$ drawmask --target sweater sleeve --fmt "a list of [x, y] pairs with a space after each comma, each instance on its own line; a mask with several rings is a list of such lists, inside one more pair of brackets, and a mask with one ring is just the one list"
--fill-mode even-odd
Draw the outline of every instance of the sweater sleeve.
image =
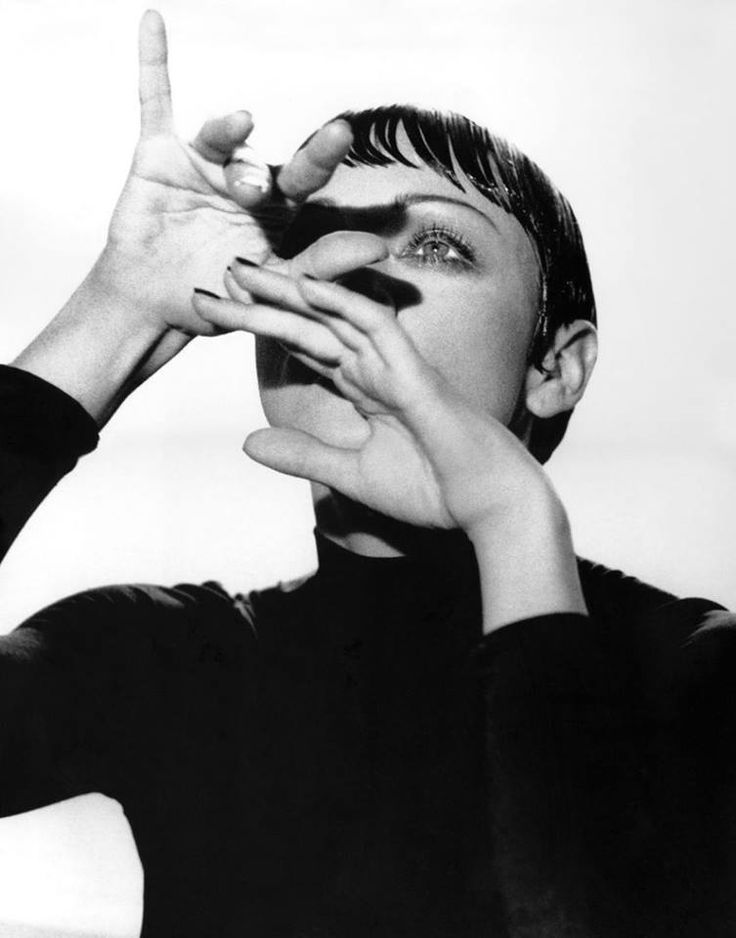
[[183, 767], [202, 760], [201, 742], [212, 739], [212, 726], [222, 724], [222, 700], [234, 672], [241, 674], [245, 685], [254, 680], [253, 630], [249, 627], [249, 609], [236, 602], [216, 583], [164, 587], [147, 584], [114, 585], [89, 590], [63, 599], [40, 611], [0, 640], [0, 816], [7, 816], [95, 790], [126, 804], [140, 799], [141, 792], [166, 791]]
[[[93, 634], [96, 625], [108, 618], [104, 602], [82, 596], [66, 599], [41, 612], [7, 636], [0, 636], [0, 816], [21, 811], [102, 787], [91, 770], [94, 745], [88, 729], [95, 708], [90, 703], [93, 684], [99, 681], [100, 655], [84, 657], [79, 650], [85, 634]], [[0, 560], [4, 557], [27, 520], [58, 481], [74, 467], [79, 457], [95, 448], [98, 438], [97, 428], [91, 417], [77, 402], [55, 386], [23, 370], [0, 365]], [[55, 639], [62, 634], [78, 638], [66, 647]]]
[[[126, 803], [137, 785], [143, 792], [171, 784], [170, 770], [191, 758], [188, 732], [198, 732], [205, 738], [220, 697], [224, 671], [252, 659], [250, 643], [244, 651], [241, 644], [253, 635], [252, 627], [242, 628], [250, 613], [247, 603], [235, 601], [215, 583], [167, 588], [148, 584], [103, 587], [69, 596], [40, 611], [7, 635], [0, 636], [0, 816], [21, 812], [91, 791], [101, 792]], [[37, 505], [80, 456], [96, 447], [97, 427], [83, 408], [60, 390], [30, 374], [11, 367], [0, 367], [0, 533], [4, 553]]]
[[95, 449], [98, 439], [97, 427], [90, 415], [72, 398], [51, 384], [25, 371], [9, 366], [0, 366], [0, 560], [4, 557], [19, 532], [35, 509], [60, 479], [73, 468], [79, 457]]
[[583, 615], [554, 615], [512, 624], [483, 640], [478, 656], [485, 707], [487, 799], [493, 855], [493, 874], [504, 898], [508, 932], [512, 938], [553, 934], [557, 938], [733, 934], [732, 885], [726, 872], [734, 857], [734, 738], [733, 677], [736, 664], [736, 618], [702, 601], [680, 601], [648, 614], [644, 623], [618, 622], [612, 626]]

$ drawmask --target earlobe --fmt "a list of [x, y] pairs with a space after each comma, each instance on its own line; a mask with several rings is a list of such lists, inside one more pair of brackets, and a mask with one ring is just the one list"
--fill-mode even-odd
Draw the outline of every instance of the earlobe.
[[534, 416], [545, 419], [573, 409], [582, 397], [596, 361], [597, 355], [597, 333], [594, 325], [584, 320], [577, 320], [572, 323], [559, 327], [542, 363], [542, 371], [534, 367], [530, 368], [526, 380], [526, 408]]

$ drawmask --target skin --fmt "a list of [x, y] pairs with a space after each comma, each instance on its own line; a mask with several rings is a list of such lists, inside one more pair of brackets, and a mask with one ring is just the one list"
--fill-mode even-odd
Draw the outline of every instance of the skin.
[[[343, 299], [361, 304], [360, 296], [377, 299], [387, 314], [386, 331], [401, 337], [406, 347], [396, 365], [411, 374], [421, 362], [426, 386], [415, 391], [420, 402], [425, 396], [434, 414], [444, 398], [458, 400], [502, 436], [511, 437], [500, 425], [508, 424], [522, 397], [534, 412], [549, 417], [572, 404], [561, 397], [540, 407], [540, 373], [526, 366], [527, 352], [537, 318], [540, 287], [535, 250], [517, 220], [484, 198], [461, 175], [462, 191], [420, 162], [404, 136], [402, 151], [420, 167], [338, 167], [328, 184], [310, 200], [296, 222], [300, 241], [314, 239], [310, 251], [346, 258], [355, 253], [355, 265], [362, 264], [357, 296], [342, 292]], [[259, 372], [264, 409], [271, 426], [303, 431], [336, 449], [375, 452], [376, 425], [361, 403], [334, 384], [341, 352], [329, 330], [316, 328], [314, 308], [305, 302], [304, 291], [314, 289], [306, 282], [289, 285], [288, 280], [235, 262], [226, 275], [225, 286], [234, 300], [272, 300], [272, 308], [251, 306], [248, 313], [226, 304], [199, 303], [224, 326], [245, 328], [259, 336]], [[331, 536], [360, 553], [392, 553], [406, 536], [391, 525], [391, 537], [378, 533], [383, 519], [372, 518], [376, 538], [366, 537], [365, 487], [353, 505], [315, 484], [318, 524]], [[407, 455], [396, 441], [395, 451], [383, 454], [407, 488], [398, 497], [383, 499], [373, 494], [370, 504], [391, 517], [430, 527], [458, 526], [458, 520], [409, 510], [417, 486], [406, 470]], [[579, 364], [575, 390], [577, 400], [592, 363], [579, 357], [586, 344], [575, 339], [562, 357]], [[548, 484], [538, 465], [515, 442], [511, 444], [525, 476], [540, 488]], [[372, 228], [374, 235], [334, 232], [319, 238], [320, 230], [351, 222]], [[404, 211], [390, 215], [381, 209], [398, 199], [407, 200]], [[479, 485], [489, 485], [488, 466], [478, 469]], [[389, 489], [399, 484], [385, 472], [383, 482]], [[576, 324], [578, 334], [590, 338], [589, 330]], [[348, 286], [356, 286], [353, 277], [338, 278]], [[315, 218], [309, 215], [314, 204], [323, 210]], [[569, 366], [565, 381], [555, 385], [568, 391]], [[553, 348], [551, 370], [560, 365]], [[428, 469], [417, 460], [419, 474]]]
[[593, 361], [588, 325], [575, 324], [561, 334], [546, 358], [547, 374], [526, 369], [526, 354], [535, 324], [539, 286], [534, 250], [518, 222], [483, 199], [469, 185], [462, 194], [427, 168], [339, 168], [315, 199], [341, 219], [375, 217], [376, 207], [405, 196], [414, 201], [398, 221], [374, 225], [376, 233], [333, 232], [320, 238], [318, 227], [313, 232], [312, 256], [351, 258], [361, 277], [342, 276], [335, 282], [296, 276], [277, 263], [261, 267], [234, 261], [223, 279], [230, 301], [197, 297], [194, 305], [203, 317], [223, 328], [252, 331], [261, 341], [260, 373], [263, 402], [273, 428], [250, 435], [244, 448], [251, 457], [275, 469], [307, 478], [313, 483], [318, 525], [326, 535], [359, 553], [387, 555], [417, 548], [433, 529], [462, 528], [475, 546], [484, 597], [484, 622], [487, 632], [516, 619], [554, 612], [585, 611], [565, 512], [543, 470], [506, 426], [521, 395], [532, 413], [548, 417], [574, 404], [582, 394]]
[[[183, 141], [175, 132], [168, 72], [166, 33], [161, 15], [150, 10], [142, 17], [139, 33], [140, 134], [130, 172], [114, 212], [103, 251], [87, 277], [58, 314], [12, 364], [51, 382], [75, 397], [102, 427], [129, 393], [182, 350], [193, 337], [220, 333], [194, 312], [190, 301], [193, 287], [218, 290], [223, 266], [236, 251], [262, 260], [270, 254], [271, 244], [264, 230], [275, 209], [284, 226], [299, 203], [324, 184], [349, 147], [352, 135], [344, 122], [333, 122], [318, 130], [308, 145], [282, 167], [274, 167], [275, 184], [265, 191], [248, 183], [251, 177], [247, 163], [229, 162], [251, 133], [254, 124], [248, 111], [240, 111], [206, 122], [192, 142]], [[317, 271], [326, 275], [339, 274], [340, 269]]]
[[[102, 426], [127, 394], [195, 337], [243, 329], [259, 336], [261, 390], [272, 427], [249, 435], [244, 449], [254, 460], [313, 482], [319, 527], [353, 551], [376, 554], [396, 553], [426, 541], [434, 529], [462, 528], [474, 545], [480, 573], [485, 631], [534, 615], [585, 611], [566, 514], [541, 467], [505, 425], [521, 395], [529, 412], [543, 418], [573, 407], [582, 395], [595, 353], [589, 324], [574, 324], [558, 333], [545, 361], [545, 374], [524, 370], [525, 355], [536, 313], [537, 276], [532, 249], [519, 224], [466, 187], [461, 193], [427, 169], [354, 170], [339, 166], [352, 140], [345, 122], [328, 124], [284, 167], [276, 169], [273, 188], [252, 186], [252, 170], [236, 157], [253, 124], [247, 111], [206, 123], [193, 143], [184, 143], [174, 134], [163, 21], [151, 10], [142, 19], [140, 35], [141, 134], [129, 176], [112, 219], [108, 241], [95, 267], [60, 313], [14, 363], [73, 395]], [[312, 196], [344, 211], [389, 202], [402, 193], [421, 197], [394, 226], [320, 234], [291, 261], [274, 258], [266, 231], [277, 208], [281, 226]], [[472, 263], [448, 263], [456, 246], [417, 236], [422, 226], [439, 224], [461, 231], [461, 243], [472, 245]], [[225, 266], [223, 299], [192, 291], [193, 287], [217, 288], [217, 270]], [[253, 267], [238, 262], [236, 253], [266, 263]]]
[[[416, 299], [397, 311], [397, 319], [421, 355], [467, 400], [507, 424], [521, 390], [527, 349], [538, 309], [538, 270], [532, 245], [516, 219], [490, 203], [469, 185], [461, 192], [415, 158], [407, 140], [402, 150], [419, 164], [418, 170], [400, 165], [378, 168], [340, 166], [324, 188], [309, 201], [332, 206], [336, 214], [343, 208], [390, 204], [399, 194], [427, 200], [409, 206], [397, 230], [380, 236], [387, 255], [369, 266], [385, 278], [376, 278], [374, 289], [388, 291], [387, 301], [401, 304], [387, 277], [416, 288]], [[322, 383], [301, 384], [298, 365], [278, 348], [260, 348], [262, 402], [268, 421], [275, 426], [295, 426], [331, 441], [359, 438], [366, 428], [353, 409]], [[461, 247], [454, 244], [455, 232], [475, 254], [473, 262], [464, 259]], [[448, 229], [446, 235], [431, 229]]]

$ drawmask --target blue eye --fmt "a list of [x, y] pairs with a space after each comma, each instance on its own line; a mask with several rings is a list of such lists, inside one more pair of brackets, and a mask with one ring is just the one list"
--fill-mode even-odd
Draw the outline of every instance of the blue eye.
[[425, 265], [433, 266], [440, 265], [448, 265], [458, 267], [471, 267], [476, 257], [471, 247], [459, 233], [443, 227], [433, 225], [432, 227], [421, 230], [413, 234], [408, 244], [401, 253], [401, 257]]

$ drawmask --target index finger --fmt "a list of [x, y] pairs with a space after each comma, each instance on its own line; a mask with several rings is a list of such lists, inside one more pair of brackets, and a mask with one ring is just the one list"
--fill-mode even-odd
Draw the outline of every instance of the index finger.
[[167, 43], [165, 25], [162, 16], [155, 10], [147, 10], [141, 20], [139, 30], [139, 85], [141, 136], [147, 137], [170, 132], [172, 128], [171, 90], [167, 65]]
[[319, 129], [279, 172], [277, 176], [277, 184], [283, 195], [294, 201], [302, 201], [327, 183], [335, 170], [350, 150], [353, 139], [352, 130], [346, 120], [335, 120]]

